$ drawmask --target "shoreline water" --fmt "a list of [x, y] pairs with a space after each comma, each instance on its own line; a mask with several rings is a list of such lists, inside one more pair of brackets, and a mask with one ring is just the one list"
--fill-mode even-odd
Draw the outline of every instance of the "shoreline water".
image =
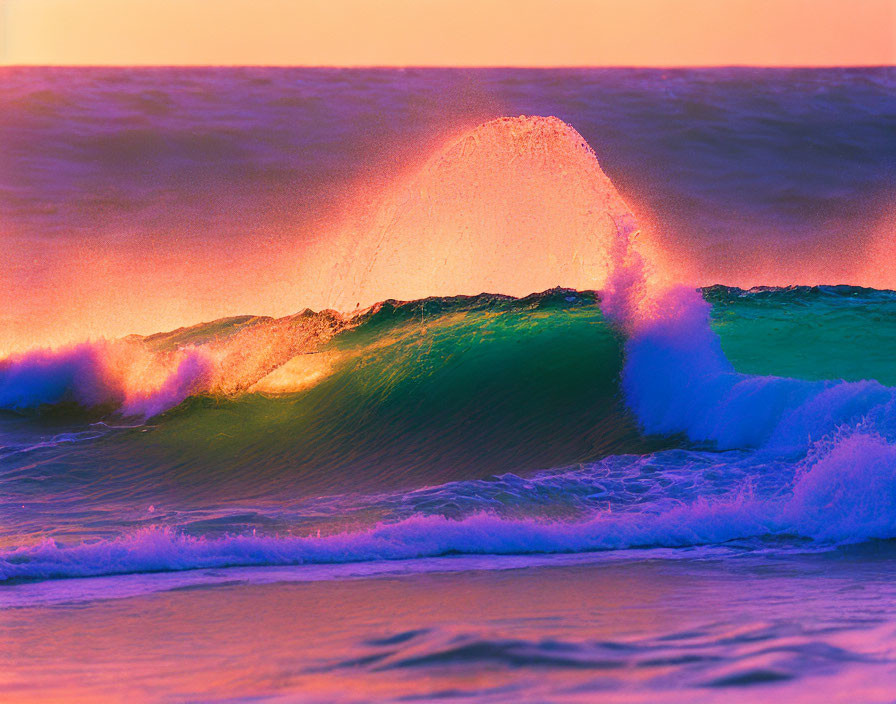
[[540, 702], [611, 701], [753, 701], [768, 694], [800, 700], [884, 702], [894, 686], [892, 639], [896, 626], [886, 606], [896, 597], [890, 577], [896, 558], [891, 545], [833, 554], [690, 559], [635, 559], [499, 570], [388, 574], [327, 581], [252, 583], [246, 570], [218, 584], [176, 586], [148, 595], [0, 609], [0, 640], [5, 643], [3, 681], [6, 701], [17, 704], [63, 697], [68, 701], [338, 702], [463, 700]]

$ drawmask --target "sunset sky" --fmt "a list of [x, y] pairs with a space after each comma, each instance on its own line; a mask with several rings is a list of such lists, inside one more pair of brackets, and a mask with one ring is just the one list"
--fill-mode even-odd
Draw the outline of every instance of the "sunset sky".
[[896, 63], [896, 0], [0, 0], [0, 64], [98, 65], [173, 65], [492, 66], [650, 66], [757, 65], [761, 66], [888, 65]]

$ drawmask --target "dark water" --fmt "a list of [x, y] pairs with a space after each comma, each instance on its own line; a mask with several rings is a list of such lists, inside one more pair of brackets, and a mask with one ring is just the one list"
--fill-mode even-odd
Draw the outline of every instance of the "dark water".
[[[0, 645], [10, 665], [0, 679], [12, 700], [295, 701], [484, 700], [754, 701], [771, 693], [794, 700], [889, 701], [893, 674], [892, 539], [896, 537], [896, 292], [854, 285], [891, 197], [894, 160], [892, 71], [556, 71], [6, 70], [4, 76], [2, 200], [14, 254], [4, 280], [16, 341], [131, 302], [112, 265], [94, 300], [76, 279], [69, 299], [50, 296], [85, 241], [132, 258], [124, 279], [148, 297], [209, 295], [201, 286], [172, 286], [152, 276], [165, 267], [144, 246], [225, 252], [208, 263], [226, 318], [164, 333], [14, 354], [0, 362]], [[308, 234], [359, 177], [375, 181], [436, 143], [445, 126], [495, 112], [556, 114], [580, 130], [621, 192], [663, 225], [678, 254], [705, 272], [772, 272], [825, 285], [777, 287], [667, 287], [652, 280], [630, 233], [617, 225], [607, 288], [600, 292], [555, 289], [518, 299], [496, 293], [383, 303], [360, 313], [280, 311], [242, 307], [265, 299], [263, 282], [287, 271], [243, 258], [247, 241], [269, 254], [285, 220]], [[562, 140], [544, 158], [569, 164]], [[596, 181], [594, 193], [610, 202], [612, 187]], [[870, 269], [885, 278], [891, 261]]]

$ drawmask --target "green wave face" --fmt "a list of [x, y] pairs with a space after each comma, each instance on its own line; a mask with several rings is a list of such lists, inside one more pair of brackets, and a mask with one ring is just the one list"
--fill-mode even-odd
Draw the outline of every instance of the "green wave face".
[[749, 291], [717, 286], [704, 290], [704, 297], [712, 303], [713, 328], [720, 337], [725, 354], [738, 371], [749, 374], [782, 376], [812, 380], [825, 379], [842, 379], [850, 381], [874, 379], [887, 386], [896, 385], [896, 293], [849, 286], [833, 286], [756, 289]]
[[[594, 293], [557, 290], [520, 299], [489, 295], [383, 303], [352, 322], [315, 353], [301, 358], [328, 360], [321, 377], [293, 392], [193, 397], [144, 426], [113, 433], [94, 442], [62, 446], [22, 458], [43, 468], [61, 490], [71, 483], [111, 501], [169, 494], [181, 501], [240, 500], [364, 493], [435, 485], [511, 472], [524, 476], [540, 469], [569, 466], [614, 454], [638, 454], [684, 444], [680, 437], [644, 437], [622, 401], [619, 385], [624, 340], [604, 321]], [[896, 294], [848, 287], [779, 289], [746, 291], [716, 287], [703, 292], [713, 307], [713, 326], [736, 370], [751, 374], [856, 380], [870, 376], [896, 386], [892, 349], [896, 338]], [[230, 334], [258, 319], [236, 318], [150, 339], [161, 347]]]
[[[248, 393], [234, 398], [198, 397], [155, 419], [149, 433], [140, 428], [102, 443], [104, 453], [129, 453], [133, 472], [155, 475], [182, 498], [194, 488], [198, 496], [258, 496], [290, 490], [304, 495], [374, 491], [575, 464], [613, 453], [644, 452], [671, 443], [643, 439], [620, 399], [618, 381], [622, 360], [621, 341], [604, 321], [593, 294], [558, 290], [520, 300], [498, 296], [423, 300], [407, 304], [384, 303], [315, 353], [334, 360], [326, 377], [302, 391], [283, 394]], [[85, 457], [83, 472], [97, 463]]]

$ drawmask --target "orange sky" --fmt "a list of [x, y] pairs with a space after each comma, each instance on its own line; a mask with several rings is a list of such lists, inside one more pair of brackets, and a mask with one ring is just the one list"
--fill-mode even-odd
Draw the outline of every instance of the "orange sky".
[[743, 65], [890, 65], [896, 63], [896, 0], [0, 0], [0, 64], [233, 65], [452, 65], [456, 66]]

